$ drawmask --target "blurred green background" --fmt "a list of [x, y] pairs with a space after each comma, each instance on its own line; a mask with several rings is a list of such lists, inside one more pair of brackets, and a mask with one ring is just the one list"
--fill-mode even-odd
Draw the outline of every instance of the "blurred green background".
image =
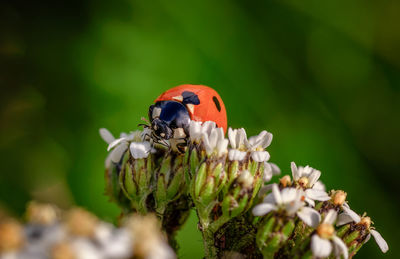
[[[2, 1], [0, 5], [0, 171], [0, 208], [16, 215], [21, 214], [27, 201], [31, 199], [54, 202], [64, 207], [76, 204], [86, 207], [105, 219], [112, 220], [118, 215], [118, 208], [103, 195], [103, 162], [106, 155], [106, 145], [98, 135], [98, 128], [106, 127], [115, 134], [136, 129], [141, 116], [146, 116], [148, 107], [163, 90], [183, 83], [204, 84], [214, 87], [221, 95], [227, 107], [230, 127], [245, 127], [251, 136], [266, 128], [274, 134], [274, 140], [270, 148], [271, 160], [277, 163], [284, 173], [289, 173], [290, 160], [320, 169], [327, 188], [346, 189], [351, 207], [360, 213], [367, 211], [391, 248], [386, 257], [400, 258], [400, 253], [396, 246], [398, 241], [399, 198], [400, 110], [400, 1], [386, 1], [247, 1], [77, 1]], [[182, 258], [202, 258], [202, 245], [194, 214], [179, 236]], [[358, 258], [379, 258], [383, 256], [374, 242], [370, 241], [360, 252]]]

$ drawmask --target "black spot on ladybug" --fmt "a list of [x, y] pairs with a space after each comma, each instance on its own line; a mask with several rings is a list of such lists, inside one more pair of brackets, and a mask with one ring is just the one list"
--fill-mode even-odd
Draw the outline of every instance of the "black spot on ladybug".
[[182, 94], [183, 99], [182, 103], [185, 104], [192, 104], [196, 105], [200, 104], [200, 101], [198, 97], [195, 93], [188, 91], [184, 91]]
[[212, 96], [214, 97], [212, 98], [216, 106], [216, 107], [220, 113], [221, 110], [221, 107], [219, 102], [216, 96]]

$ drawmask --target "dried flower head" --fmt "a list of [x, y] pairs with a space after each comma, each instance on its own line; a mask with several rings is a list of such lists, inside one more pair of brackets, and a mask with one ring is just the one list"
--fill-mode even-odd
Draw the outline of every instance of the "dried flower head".
[[23, 229], [20, 223], [12, 219], [8, 219], [1, 222], [0, 223], [0, 253], [5, 252], [14, 251], [20, 249], [24, 243], [24, 240]]
[[68, 232], [72, 234], [73, 235], [85, 237], [93, 237], [97, 226], [98, 224], [98, 220], [96, 216], [85, 210], [81, 208], [75, 208], [70, 210], [67, 214], [65, 221], [65, 226]]
[[55, 223], [58, 220], [59, 216], [59, 212], [57, 208], [53, 205], [49, 204], [40, 203], [33, 201], [28, 204], [28, 206], [26, 212], [26, 217], [29, 222], [39, 224], [47, 225]]

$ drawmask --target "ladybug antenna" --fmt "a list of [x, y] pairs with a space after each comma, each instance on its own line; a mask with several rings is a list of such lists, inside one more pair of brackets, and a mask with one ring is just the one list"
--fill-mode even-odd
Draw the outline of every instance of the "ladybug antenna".
[[142, 117], [141, 118], [142, 121], [146, 122], [146, 124], [142, 123], [138, 124], [139, 127], [142, 126], [145, 128], [149, 128], [150, 127], [150, 123], [146, 118]]
[[149, 120], [144, 117], [141, 117], [141, 120], [145, 122], [149, 125], [150, 124]]

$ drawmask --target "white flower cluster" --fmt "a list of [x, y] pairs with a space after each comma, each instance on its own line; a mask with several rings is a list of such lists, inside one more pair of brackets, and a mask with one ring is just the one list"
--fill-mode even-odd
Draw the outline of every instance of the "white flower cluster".
[[243, 161], [248, 154], [254, 162], [264, 163], [264, 181], [269, 181], [272, 177], [272, 176], [280, 173], [279, 168], [274, 164], [268, 162], [270, 155], [265, 149], [271, 144], [273, 136], [272, 134], [266, 131], [262, 131], [259, 135], [248, 138], [246, 132], [243, 128], [237, 129], [228, 128], [228, 139], [225, 138], [222, 128], [217, 128], [215, 123], [210, 121], [204, 122], [190, 121], [189, 134], [191, 143], [203, 143], [208, 156], [215, 154], [219, 157], [228, 154], [228, 159], [231, 161]]
[[152, 150], [151, 143], [145, 140], [144, 132], [138, 130], [133, 132], [128, 133], [121, 133], [120, 138], [116, 139], [107, 129], [101, 128], [99, 131], [100, 135], [107, 144], [109, 144], [107, 151], [111, 151], [107, 157], [105, 161], [105, 167], [108, 168], [111, 166], [111, 162], [115, 163], [119, 163], [122, 158], [129, 147], [130, 152], [133, 158], [138, 159], [146, 158]]
[[[263, 198], [263, 202], [255, 206], [252, 211], [255, 216], [263, 216], [275, 211], [276, 212], [283, 213], [290, 217], [296, 216], [309, 226], [317, 230], [311, 239], [311, 249], [314, 256], [318, 258], [328, 257], [333, 251], [336, 257], [341, 257], [348, 258], [348, 251], [347, 247], [341, 239], [335, 235], [335, 231], [334, 224], [341, 226], [350, 223], [361, 225], [367, 230], [368, 235], [364, 242], [368, 241], [371, 234], [384, 254], [388, 250], [388, 246], [386, 242], [382, 237], [371, 225], [371, 220], [367, 217], [361, 217], [356, 213], [350, 209], [349, 205], [345, 202], [345, 192], [332, 192], [341, 194], [336, 196], [330, 196], [326, 193], [324, 185], [319, 180], [321, 172], [308, 166], [304, 167], [297, 167], [293, 161], [291, 166], [293, 182], [291, 182], [290, 177], [286, 176], [281, 179], [281, 191], [276, 183], [264, 186], [261, 192], [264, 194], [272, 190], [273, 191]], [[320, 213], [311, 207], [315, 207], [315, 201], [326, 202], [336, 197], [340, 200], [340, 213], [338, 217], [336, 210], [329, 210], [322, 222]]]
[[[49, 211], [42, 205], [34, 205], [38, 208], [28, 224], [22, 225], [13, 220], [0, 222], [0, 229], [3, 230], [0, 234], [0, 240], [4, 242], [0, 247], [0, 259], [45, 259], [49, 258], [72, 259], [118, 259], [131, 258], [135, 256], [152, 259], [158, 258], [171, 259], [175, 258], [175, 254], [163, 239], [159, 230], [155, 228], [157, 220], [153, 221], [140, 219], [141, 229], [152, 229], [151, 233], [139, 229], [131, 226], [133, 222], [138, 221], [135, 217], [122, 227], [118, 229], [111, 224], [99, 220], [93, 215], [82, 209], [76, 208], [69, 211], [63, 220], [50, 216]], [[153, 249], [147, 249], [150, 245]], [[41, 220], [46, 218], [51, 220]]]

